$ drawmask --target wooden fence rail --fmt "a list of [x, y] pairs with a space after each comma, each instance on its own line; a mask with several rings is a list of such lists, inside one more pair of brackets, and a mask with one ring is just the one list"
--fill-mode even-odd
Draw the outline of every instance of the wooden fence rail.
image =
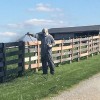
[[[55, 41], [55, 43], [56, 45], [52, 48], [54, 63], [60, 63], [68, 61], [71, 63], [74, 59], [77, 59], [78, 62], [80, 59], [80, 58], [85, 57], [89, 58], [87, 57], [90, 55], [94, 56], [92, 55], [95, 53], [99, 53], [100, 51], [100, 37], [99, 35], [97, 36], [93, 36], [89, 37], [72, 39], [66, 40], [59, 40]], [[35, 42], [29, 41], [31, 42], [26, 42], [25, 45], [25, 69], [29, 69], [33, 68], [37, 69], [41, 67], [42, 66], [41, 61], [40, 49], [41, 43], [40, 41]]]

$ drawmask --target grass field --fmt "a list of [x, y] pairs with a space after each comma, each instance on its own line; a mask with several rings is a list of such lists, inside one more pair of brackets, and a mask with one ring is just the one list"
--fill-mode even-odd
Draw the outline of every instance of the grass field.
[[57, 94], [60, 92], [58, 91], [66, 90], [70, 88], [74, 85], [78, 83], [83, 80], [88, 78], [95, 74], [100, 72], [100, 54], [93, 57], [91, 57], [87, 60], [82, 60], [79, 62], [73, 62], [72, 64], [68, 64], [60, 65], [60, 67], [56, 67], [55, 69], [56, 71], [55, 75], [42, 75], [42, 71], [37, 72], [39, 73], [34, 73], [33, 71], [25, 73], [26, 74], [22, 77], [18, 78], [6, 83], [0, 84], [0, 100], [40, 100], [42, 98], [55, 95], [53, 94]]

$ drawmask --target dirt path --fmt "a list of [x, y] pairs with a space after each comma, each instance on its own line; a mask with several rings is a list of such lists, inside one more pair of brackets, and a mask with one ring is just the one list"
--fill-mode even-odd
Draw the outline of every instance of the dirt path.
[[[47, 100], [99, 100], [100, 100], [100, 74], [98, 74], [89, 79], [80, 83], [76, 86], [68, 91], [65, 91], [59, 95], [55, 97], [50, 97], [52, 98]], [[44, 99], [46, 100], [48, 99]]]

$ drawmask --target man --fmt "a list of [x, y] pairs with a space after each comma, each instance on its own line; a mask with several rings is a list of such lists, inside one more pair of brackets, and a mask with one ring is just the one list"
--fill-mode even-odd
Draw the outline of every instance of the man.
[[31, 34], [29, 32], [26, 34], [34, 37], [40, 40], [41, 42], [41, 58], [42, 66], [43, 74], [48, 74], [48, 65], [50, 68], [50, 72], [53, 76], [54, 74], [54, 63], [52, 57], [52, 48], [55, 44], [54, 38], [48, 33], [48, 28], [47, 30], [46, 28], [42, 30], [42, 34], [41, 37], [38, 38], [38, 36]]

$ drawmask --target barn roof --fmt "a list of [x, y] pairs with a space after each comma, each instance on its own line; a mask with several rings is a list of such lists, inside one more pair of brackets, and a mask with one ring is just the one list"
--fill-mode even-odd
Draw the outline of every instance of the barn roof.
[[89, 26], [81, 26], [75, 27], [71, 27], [57, 28], [53, 28], [49, 29], [49, 33], [76, 33], [81, 32], [94, 31], [99, 31], [100, 29], [100, 25], [93, 25]]

